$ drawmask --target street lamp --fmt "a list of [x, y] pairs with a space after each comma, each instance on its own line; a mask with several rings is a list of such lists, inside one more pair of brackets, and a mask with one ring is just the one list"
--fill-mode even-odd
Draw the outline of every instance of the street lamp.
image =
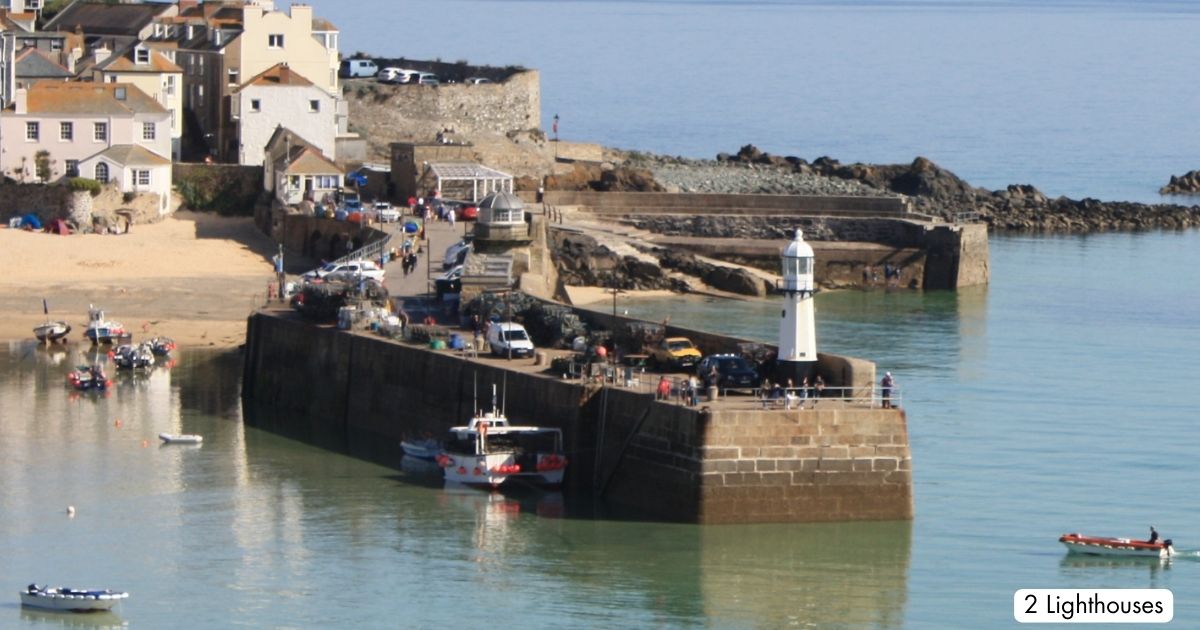
[[559, 115], [555, 114], [553, 118], [553, 126], [552, 128], [554, 136], [555, 150], [555, 159], [557, 162], [558, 156], [558, 144], [559, 140], [558, 133]]

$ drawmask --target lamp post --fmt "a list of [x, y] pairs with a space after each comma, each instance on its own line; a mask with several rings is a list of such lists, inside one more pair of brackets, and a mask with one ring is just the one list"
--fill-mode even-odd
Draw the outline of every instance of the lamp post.
[[555, 150], [555, 159], [557, 162], [558, 156], [558, 146], [559, 138], [558, 133], [559, 115], [555, 114], [553, 118], [553, 126], [552, 128], [554, 136]]

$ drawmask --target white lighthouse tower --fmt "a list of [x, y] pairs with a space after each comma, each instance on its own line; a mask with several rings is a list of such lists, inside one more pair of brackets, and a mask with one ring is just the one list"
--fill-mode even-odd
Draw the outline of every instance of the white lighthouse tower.
[[793, 240], [784, 251], [782, 257], [782, 291], [784, 295], [784, 305], [782, 310], [778, 343], [777, 376], [783, 383], [790, 377], [798, 387], [803, 377], [809, 373], [817, 361], [813, 296], [814, 292], [814, 255], [812, 247], [804, 241], [801, 229], [797, 229]]

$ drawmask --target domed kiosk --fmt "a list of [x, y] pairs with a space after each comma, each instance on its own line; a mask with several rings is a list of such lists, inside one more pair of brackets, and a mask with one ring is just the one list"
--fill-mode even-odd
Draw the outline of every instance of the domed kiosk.
[[521, 199], [511, 192], [501, 191], [490, 194], [478, 204], [479, 216], [474, 231], [476, 241], [486, 241], [514, 244], [523, 244], [531, 241], [530, 224], [526, 221], [525, 206]]

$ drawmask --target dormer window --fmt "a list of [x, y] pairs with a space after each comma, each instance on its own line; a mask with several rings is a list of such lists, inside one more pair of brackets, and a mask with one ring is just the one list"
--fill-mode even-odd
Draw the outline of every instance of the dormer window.
[[135, 48], [135, 63], [139, 65], [147, 65], [150, 61], [150, 52], [147, 48], [139, 46], [140, 47]]

